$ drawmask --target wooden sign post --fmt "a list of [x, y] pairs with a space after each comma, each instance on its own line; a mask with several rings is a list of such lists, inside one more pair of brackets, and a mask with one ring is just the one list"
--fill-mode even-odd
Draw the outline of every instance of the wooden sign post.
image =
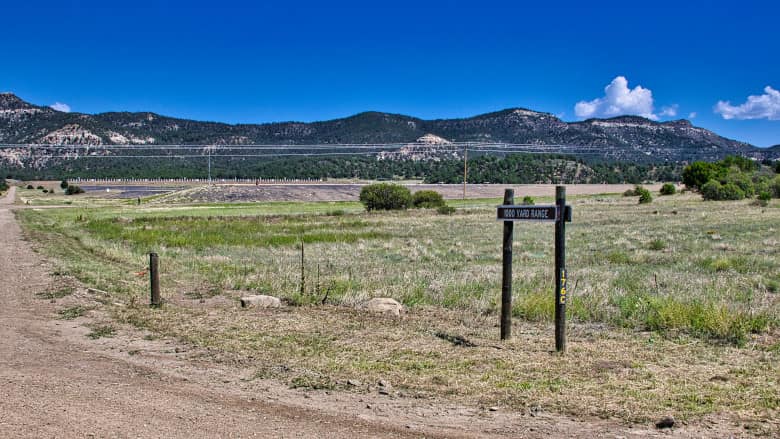
[[556, 186], [556, 205], [514, 205], [514, 193], [512, 189], [505, 189], [504, 204], [497, 207], [497, 219], [504, 222], [503, 249], [501, 326], [501, 340], [508, 340], [511, 336], [512, 288], [512, 261], [513, 221], [532, 221], [555, 222], [555, 337], [556, 351], [563, 353], [566, 349], [565, 324], [565, 309], [567, 298], [567, 277], [565, 265], [565, 222], [571, 222], [572, 210], [565, 202], [565, 186]]

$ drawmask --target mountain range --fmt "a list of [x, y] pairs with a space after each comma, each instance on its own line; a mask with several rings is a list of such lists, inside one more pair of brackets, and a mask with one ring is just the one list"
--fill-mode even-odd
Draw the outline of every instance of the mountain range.
[[718, 159], [731, 153], [759, 158], [780, 158], [780, 145], [770, 148], [762, 148], [720, 136], [713, 132], [693, 125], [687, 119], [659, 122], [636, 116], [623, 116], [605, 119], [590, 119], [578, 122], [566, 122], [550, 114], [521, 108], [513, 108], [467, 118], [426, 120], [404, 115], [375, 112], [365, 112], [344, 118], [311, 123], [289, 122], [254, 124], [232, 124], [198, 121], [169, 117], [149, 112], [110, 112], [97, 114], [67, 113], [26, 102], [12, 93], [1, 93], [0, 98], [0, 144], [95, 145], [99, 150], [101, 145], [124, 145], [133, 144], [156, 145], [186, 144], [203, 145], [283, 144], [288, 145], [333, 144], [335, 149], [340, 144], [420, 143], [418, 139], [438, 139], [433, 144], [456, 142], [474, 142], [532, 144], [544, 149], [544, 145], [573, 145], [572, 152], [596, 151], [601, 158], [650, 162], [684, 161], [694, 159]]

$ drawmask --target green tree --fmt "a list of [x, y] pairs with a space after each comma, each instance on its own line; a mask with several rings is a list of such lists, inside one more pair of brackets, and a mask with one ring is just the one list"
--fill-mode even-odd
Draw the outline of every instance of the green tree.
[[717, 165], [713, 163], [697, 161], [685, 167], [682, 173], [682, 181], [689, 189], [700, 190], [709, 180], [717, 179], [722, 169]]

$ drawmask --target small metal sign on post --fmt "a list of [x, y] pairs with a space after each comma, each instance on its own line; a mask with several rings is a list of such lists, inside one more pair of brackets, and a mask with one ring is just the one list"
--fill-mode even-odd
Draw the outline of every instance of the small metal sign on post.
[[514, 205], [514, 192], [511, 188], [505, 190], [504, 201], [502, 205], [497, 207], [497, 219], [504, 222], [503, 250], [502, 291], [501, 324], [501, 340], [508, 340], [511, 336], [512, 280], [512, 262], [513, 222], [518, 221], [530, 221], [555, 222], [555, 337], [556, 351], [563, 353], [566, 349], [565, 322], [565, 309], [567, 298], [567, 275], [565, 265], [565, 223], [572, 221], [572, 208], [565, 203], [565, 186], [556, 186], [556, 203], [552, 205]]

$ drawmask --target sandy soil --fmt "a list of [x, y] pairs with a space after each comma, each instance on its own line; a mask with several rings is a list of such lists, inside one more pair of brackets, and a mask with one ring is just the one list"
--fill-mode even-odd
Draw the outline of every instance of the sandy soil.
[[442, 400], [420, 400], [395, 396], [292, 389], [273, 381], [249, 379], [251, 372], [221, 362], [211, 353], [201, 351], [173, 340], [151, 339], [132, 327], [119, 327], [115, 337], [92, 340], [86, 336], [91, 325], [109, 320], [97, 310], [75, 320], [59, 320], [55, 312], [73, 304], [96, 305], [94, 294], [82, 288], [69, 297], [49, 301], [36, 297], [36, 293], [49, 290], [62, 280], [48, 273], [52, 270], [24, 239], [9, 207], [14, 195], [12, 189], [0, 206], [0, 305], [0, 437], [326, 437], [330, 438], [397, 437], [632, 437], [712, 437], [714, 431], [705, 426], [689, 426], [661, 431], [650, 425], [632, 427], [605, 420], [578, 420], [547, 413], [509, 413], [484, 407], [461, 407]]

